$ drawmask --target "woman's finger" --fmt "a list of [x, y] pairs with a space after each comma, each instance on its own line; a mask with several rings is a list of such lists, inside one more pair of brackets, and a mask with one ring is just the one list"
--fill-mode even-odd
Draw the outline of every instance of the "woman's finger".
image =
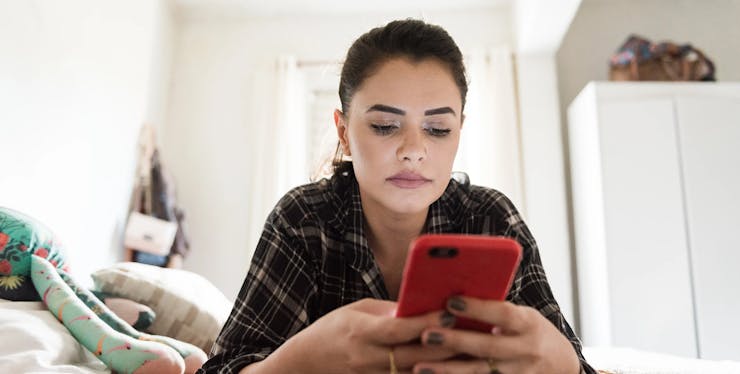
[[458, 317], [463, 317], [491, 324], [501, 328], [505, 333], [518, 333], [526, 331], [530, 327], [531, 318], [530, 314], [537, 311], [530, 308], [519, 306], [509, 302], [504, 301], [484, 300], [460, 296], [455, 296], [448, 299], [447, 306], [447, 310]]
[[395, 345], [407, 343], [420, 338], [421, 334], [426, 328], [433, 327], [451, 327], [454, 323], [454, 317], [450, 314], [443, 311], [438, 311], [415, 317], [405, 317], [401, 318], [393, 317], [379, 317], [369, 320], [365, 326], [372, 341], [378, 344], [389, 345]]
[[444, 347], [426, 346], [415, 344], [410, 344], [393, 347], [396, 365], [399, 370], [410, 370], [417, 362], [432, 362], [443, 361], [458, 355], [455, 351]]
[[463, 330], [435, 328], [431, 328], [423, 332], [422, 337], [422, 341], [425, 346], [436, 347], [440, 347], [480, 358], [491, 358], [500, 360], [513, 359], [526, 355], [527, 349], [525, 342], [520, 336], [498, 335]]
[[449, 327], [455, 324], [455, 317], [451, 313], [441, 310], [413, 317], [396, 318], [395, 313], [397, 303], [388, 301], [372, 299], [363, 299], [343, 307], [354, 312], [358, 312], [365, 315], [356, 330], [364, 336], [368, 336], [373, 343], [388, 345], [403, 344], [419, 338], [424, 329], [430, 327]]
[[476, 374], [489, 374], [494, 373], [496, 369], [499, 373], [506, 374], [516, 372], [509, 369], [512, 365], [507, 363], [478, 359], [473, 359], [469, 360], [454, 360], [442, 362], [422, 362], [416, 365], [413, 370], [414, 374]]

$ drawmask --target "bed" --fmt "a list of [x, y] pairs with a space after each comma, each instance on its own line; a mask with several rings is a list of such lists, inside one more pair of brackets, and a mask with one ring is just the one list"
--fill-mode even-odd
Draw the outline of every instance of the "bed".
[[[97, 290], [151, 307], [156, 316], [146, 332], [169, 337], [197, 346], [205, 352], [209, 352], [233, 305], [214, 285], [199, 275], [183, 270], [162, 268], [142, 264], [123, 262], [97, 271], [91, 275]], [[32, 372], [57, 373], [111, 373], [104, 364], [78, 342], [41, 301], [9, 301], [6, 294], [0, 293], [0, 312], [0, 330], [2, 334], [0, 341], [0, 373], [28, 373]], [[15, 300], [32, 300], [27, 298]]]
[[[98, 359], [80, 345], [44, 306], [42, 302], [15, 302], [0, 300], [0, 329], [3, 333], [3, 339], [0, 339], [0, 372], [7, 373], [51, 372], [56, 373], [111, 373]], [[740, 363], [692, 359], [626, 348], [602, 347], [586, 347], [583, 352], [591, 364], [597, 369], [616, 374], [740, 374]]]
[[587, 360], [596, 369], [615, 374], [740, 374], [740, 362], [728, 361], [717, 361], [689, 358], [623, 347], [585, 347], [583, 353]]
[[0, 330], [2, 334], [0, 341], [0, 372], [7, 373], [51, 372], [56, 373], [110, 373], [106, 366], [91, 353], [82, 347], [68, 331], [48, 310], [42, 302], [32, 302], [8, 301], [0, 299]]

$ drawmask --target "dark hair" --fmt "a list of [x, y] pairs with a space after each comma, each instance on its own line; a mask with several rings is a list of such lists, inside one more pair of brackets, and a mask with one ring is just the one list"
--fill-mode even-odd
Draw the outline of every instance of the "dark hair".
[[[359, 37], [349, 49], [343, 65], [338, 91], [343, 113], [348, 113], [350, 103], [354, 94], [368, 77], [385, 62], [393, 58], [404, 57], [416, 62], [429, 58], [436, 59], [446, 65], [459, 89], [462, 102], [462, 108], [464, 108], [468, 86], [462, 54], [454, 41], [442, 27], [426, 23], [420, 20], [407, 19], [393, 21], [384, 26], [373, 29]], [[340, 172], [351, 166], [342, 161], [341, 147], [338, 145], [332, 165], [335, 173]]]

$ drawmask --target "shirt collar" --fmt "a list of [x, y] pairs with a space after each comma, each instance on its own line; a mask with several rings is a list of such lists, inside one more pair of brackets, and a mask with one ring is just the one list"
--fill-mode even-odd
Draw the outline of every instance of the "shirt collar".
[[428, 232], [437, 234], [446, 233], [460, 233], [460, 231], [465, 225], [465, 221], [470, 218], [465, 214], [466, 208], [470, 203], [468, 195], [465, 190], [464, 186], [454, 179], [450, 179], [447, 187], [442, 195], [438, 200], [434, 202], [430, 208], [430, 214], [428, 223], [429, 227]]
[[[374, 259], [370, 250], [364, 228], [364, 218], [358, 182], [351, 171], [347, 174], [335, 176], [340, 182], [348, 183], [343, 187], [344, 193], [339, 194], [341, 208], [337, 210], [339, 214], [335, 217], [335, 224], [344, 239], [341, 250], [343, 255], [348, 260], [348, 264], [355, 270], [360, 272], [367, 271], [375, 266]], [[438, 234], [455, 232], [455, 227], [461, 227], [465, 218], [462, 213], [463, 205], [458, 200], [460, 184], [451, 178], [449, 183], [441, 197], [431, 204], [427, 218], [425, 233]]]
[[428, 213], [425, 233], [435, 234], [448, 233], [453, 232], [453, 223], [450, 219], [451, 203], [450, 198], [452, 195], [450, 192], [451, 187], [454, 188], [455, 181], [451, 180], [441, 197], [431, 204]]

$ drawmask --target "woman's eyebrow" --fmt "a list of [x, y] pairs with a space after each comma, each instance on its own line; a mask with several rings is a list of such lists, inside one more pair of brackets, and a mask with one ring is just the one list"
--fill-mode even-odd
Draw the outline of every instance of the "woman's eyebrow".
[[[400, 115], [405, 115], [406, 111], [402, 110], [402, 109], [382, 104], [375, 104], [370, 107], [365, 113], [376, 111], [385, 112]], [[430, 109], [425, 111], [423, 115], [427, 116], [443, 114], [451, 114], [456, 117], [455, 111], [449, 107], [439, 107], [441, 108]]]
[[372, 111], [377, 111], [390, 113], [400, 115], [405, 115], [406, 111], [403, 110], [398, 108], [382, 104], [376, 104], [372, 106], [365, 112], [368, 113]]
[[425, 116], [429, 116], [434, 115], [451, 113], [453, 116], [457, 116], [455, 112], [452, 108], [448, 107], [441, 107], [439, 108], [432, 109], [424, 111]]

